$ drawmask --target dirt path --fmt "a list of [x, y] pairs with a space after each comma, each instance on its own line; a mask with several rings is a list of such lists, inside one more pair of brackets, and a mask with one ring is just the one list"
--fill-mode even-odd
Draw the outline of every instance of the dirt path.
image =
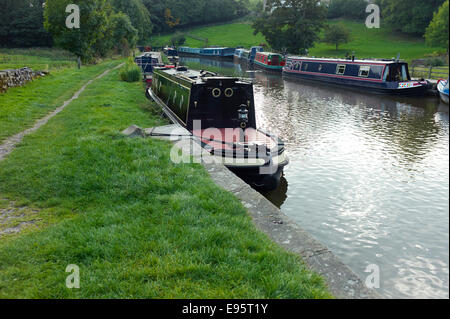
[[6, 158], [6, 156], [12, 152], [18, 143], [20, 143], [23, 137], [37, 130], [42, 126], [46, 124], [49, 120], [62, 111], [68, 105], [74, 100], [78, 98], [81, 93], [93, 82], [107, 75], [111, 71], [119, 68], [125, 63], [123, 63], [113, 68], [107, 70], [100, 75], [89, 81], [74, 94], [73, 97], [63, 103], [63, 105], [57, 108], [52, 112], [44, 117], [38, 120], [34, 125], [34, 126], [21, 132], [6, 139], [0, 146], [0, 161]]

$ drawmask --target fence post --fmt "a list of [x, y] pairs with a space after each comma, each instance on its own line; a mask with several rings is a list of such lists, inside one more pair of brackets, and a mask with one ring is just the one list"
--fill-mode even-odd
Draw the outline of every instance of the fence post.
[[431, 79], [432, 73], [432, 68], [434, 67], [430, 66], [429, 75], [428, 79]]

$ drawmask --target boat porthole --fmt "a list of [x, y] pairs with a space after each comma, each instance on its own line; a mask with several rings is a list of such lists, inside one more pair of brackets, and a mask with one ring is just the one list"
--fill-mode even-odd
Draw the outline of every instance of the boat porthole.
[[241, 122], [241, 125], [240, 125], [242, 129], [244, 129], [248, 126], [247, 125], [245, 122]]
[[233, 96], [234, 92], [232, 88], [226, 88], [224, 92], [225, 96], [229, 98]]
[[214, 88], [212, 91], [212, 93], [213, 97], [217, 98], [221, 96], [221, 90], [218, 88]]

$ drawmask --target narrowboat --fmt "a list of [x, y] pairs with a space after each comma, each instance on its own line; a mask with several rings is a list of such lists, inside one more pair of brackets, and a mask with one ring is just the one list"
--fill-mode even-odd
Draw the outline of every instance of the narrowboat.
[[150, 74], [152, 73], [155, 66], [159, 66], [163, 63], [162, 59], [161, 54], [160, 52], [147, 52], [135, 58], [135, 62], [142, 70], [143, 74]]
[[254, 62], [254, 66], [268, 71], [281, 72], [282, 72], [283, 68], [285, 65], [286, 61], [284, 57], [280, 54], [268, 52], [257, 52], [255, 56]]
[[201, 49], [199, 54], [202, 56], [211, 57], [224, 58], [228, 58], [233, 59], [235, 48], [231, 48], [223, 47], [221, 48], [205, 48]]
[[424, 95], [428, 92], [429, 84], [427, 81], [412, 81], [409, 73], [408, 64], [398, 60], [366, 60], [344, 59], [311, 58], [307, 57], [288, 57], [286, 65], [283, 69], [283, 75], [293, 77], [341, 85], [351, 88], [356, 88], [374, 92], [401, 95], [414, 95], [419, 96]]
[[194, 141], [200, 144], [207, 152], [256, 189], [267, 190], [277, 189], [284, 167], [288, 164], [288, 159], [285, 153], [284, 143], [276, 137], [257, 128], [256, 121], [253, 91], [253, 84], [233, 77], [223, 77], [211, 72], [190, 70], [185, 67], [172, 68], [155, 68], [152, 86], [147, 91], [147, 96], [153, 99], [162, 109], [171, 121], [182, 126], [189, 131]]
[[244, 49], [236, 49], [234, 53], [234, 61], [238, 62], [239, 61], [242, 59], [242, 55], [244, 51]]
[[201, 49], [199, 48], [181, 47], [178, 47], [178, 51], [179, 55], [199, 55]]
[[172, 62], [178, 61], [179, 57], [178, 58], [178, 53], [176, 49], [171, 47], [167, 47], [163, 49], [163, 51], [166, 56], [169, 60], [170, 61], [174, 61]]
[[221, 47], [202, 48], [198, 48], [180, 47], [178, 51], [180, 55], [195, 55], [208, 57], [221, 58], [228, 58], [233, 59], [235, 50], [235, 48]]
[[254, 46], [250, 48], [249, 57], [248, 55], [247, 61], [250, 63], [254, 63], [255, 58], [257, 53], [262, 52], [264, 51], [263, 47], [259, 46]]
[[439, 80], [437, 84], [437, 89], [439, 93], [441, 99], [444, 103], [449, 104], [449, 79], [445, 80], [441, 79], [443, 80]]

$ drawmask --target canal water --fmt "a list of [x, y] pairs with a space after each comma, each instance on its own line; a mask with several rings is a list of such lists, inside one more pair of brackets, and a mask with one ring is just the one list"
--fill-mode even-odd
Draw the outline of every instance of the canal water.
[[388, 298], [449, 298], [449, 108], [436, 97], [418, 98], [403, 98], [352, 91], [328, 85], [284, 78], [280, 75], [258, 71], [247, 70], [237, 63], [188, 57], [181, 64], [209, 66], [225, 75], [238, 75], [253, 82], [258, 126], [279, 135], [285, 142], [290, 163], [286, 168], [279, 189], [264, 195], [318, 240], [324, 244], [364, 280], [379, 268], [380, 284], [379, 293]]

